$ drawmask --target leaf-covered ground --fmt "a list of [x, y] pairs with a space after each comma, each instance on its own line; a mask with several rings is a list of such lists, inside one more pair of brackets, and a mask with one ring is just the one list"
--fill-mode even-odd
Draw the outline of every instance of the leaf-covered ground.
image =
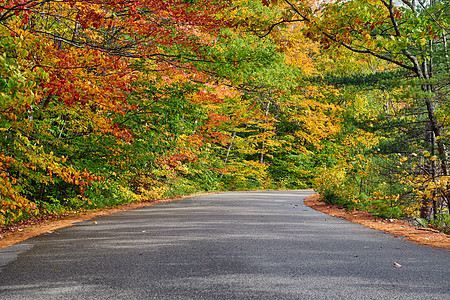
[[317, 200], [320, 196], [316, 194], [304, 200], [305, 205], [322, 212], [337, 217], [372, 228], [373, 229], [383, 231], [392, 234], [394, 238], [407, 238], [405, 239], [421, 245], [425, 245], [435, 247], [448, 248], [450, 252], [450, 236], [440, 232], [436, 232], [431, 229], [419, 229], [409, 224], [407, 221], [394, 219], [390, 219], [386, 220], [382, 219], [378, 219], [369, 213], [360, 211], [347, 211], [343, 208], [336, 205], [331, 205]]

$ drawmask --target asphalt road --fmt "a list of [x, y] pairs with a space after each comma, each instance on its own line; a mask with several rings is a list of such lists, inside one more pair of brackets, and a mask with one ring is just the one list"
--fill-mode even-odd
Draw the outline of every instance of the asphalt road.
[[[443, 249], [417, 245], [399, 238], [317, 212], [303, 205], [302, 199], [313, 191], [270, 191], [266, 192], [237, 192], [206, 195], [101, 217], [72, 226], [0, 250], [0, 299], [409, 299], [450, 299], [450, 252]], [[400, 268], [394, 267], [394, 262], [401, 264]]]

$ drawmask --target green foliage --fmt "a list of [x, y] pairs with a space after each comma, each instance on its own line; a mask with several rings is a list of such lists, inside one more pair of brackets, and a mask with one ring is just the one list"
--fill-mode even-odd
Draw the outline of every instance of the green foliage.
[[320, 190], [321, 196], [321, 200], [326, 203], [339, 206], [344, 207], [349, 210], [353, 207], [352, 202], [351, 202], [346, 199], [336, 191], [337, 186], [331, 186], [328, 188], [322, 189]]
[[378, 71], [365, 74], [363, 73], [355, 73], [347, 75], [345, 74], [341, 75], [333, 74], [328, 74], [325, 76], [316, 77], [311, 79], [311, 81], [316, 82], [320, 82], [333, 85], [337, 87], [341, 87], [345, 86], [347, 88], [351, 86], [358, 87], [367, 88], [371, 86], [377, 87], [386, 85], [390, 87], [394, 86], [396, 81], [399, 81], [399, 79], [411, 75], [410, 72], [406, 72], [405, 70], [400, 69], [396, 70]]
[[440, 211], [440, 213], [434, 218], [430, 220], [424, 219], [426, 218], [414, 218], [413, 221], [415, 226], [427, 228], [432, 228], [436, 230], [438, 230], [447, 234], [450, 234], [450, 215], [447, 210], [443, 210], [445, 211]]
[[447, 234], [450, 234], [450, 215], [447, 211], [447, 213], [444, 213], [438, 214], [436, 218], [430, 220], [429, 223], [431, 226], [437, 230], [438, 230]]
[[304, 189], [312, 187], [313, 180], [316, 176], [315, 171], [313, 155], [301, 154], [295, 155], [287, 155], [283, 157], [274, 157], [268, 171], [276, 184], [283, 189]]
[[398, 219], [402, 219], [406, 217], [406, 214], [402, 211], [401, 206], [396, 203], [392, 201], [386, 201], [385, 199], [379, 200], [369, 199], [369, 200], [362, 202], [358, 209], [368, 212], [372, 214], [376, 217], [387, 219], [392, 219], [390, 218]]
[[[131, 191], [129, 187], [123, 186], [116, 182], [111, 180], [112, 181], [108, 181], [98, 182], [94, 183], [87, 188], [83, 196], [87, 201], [78, 202], [79, 208], [83, 208], [87, 209], [98, 208], [111, 207], [131, 202], [135, 202], [139, 200], [138, 195], [132, 191]], [[75, 202], [67, 206], [77, 208], [77, 203]]]

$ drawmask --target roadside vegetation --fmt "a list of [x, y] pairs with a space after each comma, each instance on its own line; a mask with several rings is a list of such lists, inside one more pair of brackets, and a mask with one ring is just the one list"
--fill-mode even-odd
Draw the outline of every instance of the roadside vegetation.
[[449, 211], [450, 179], [448, 168], [450, 133], [449, 100], [450, 62], [448, 45], [450, 20], [450, 3], [446, 1], [398, 1], [378, 0], [326, 1], [204, 0], [112, 1], [44, 1], [4, 0], [0, 5], [0, 226], [33, 218], [207, 191], [315, 188], [322, 196], [322, 200], [347, 208], [368, 211], [381, 218], [414, 218], [414, 222], [450, 233]]

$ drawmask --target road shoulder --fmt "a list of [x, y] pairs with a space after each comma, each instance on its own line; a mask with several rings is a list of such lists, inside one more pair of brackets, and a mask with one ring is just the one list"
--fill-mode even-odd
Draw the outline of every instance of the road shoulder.
[[442, 248], [446, 248], [450, 250], [450, 236], [443, 233], [424, 230], [419, 230], [405, 221], [401, 220], [383, 220], [374, 218], [370, 213], [359, 211], [350, 211], [346, 212], [345, 209], [319, 201], [319, 194], [315, 194], [304, 199], [304, 204], [309, 207], [332, 216], [340, 218], [369, 227], [373, 229], [383, 231], [392, 234], [395, 238], [399, 238], [403, 237], [407, 240], [422, 245]]

